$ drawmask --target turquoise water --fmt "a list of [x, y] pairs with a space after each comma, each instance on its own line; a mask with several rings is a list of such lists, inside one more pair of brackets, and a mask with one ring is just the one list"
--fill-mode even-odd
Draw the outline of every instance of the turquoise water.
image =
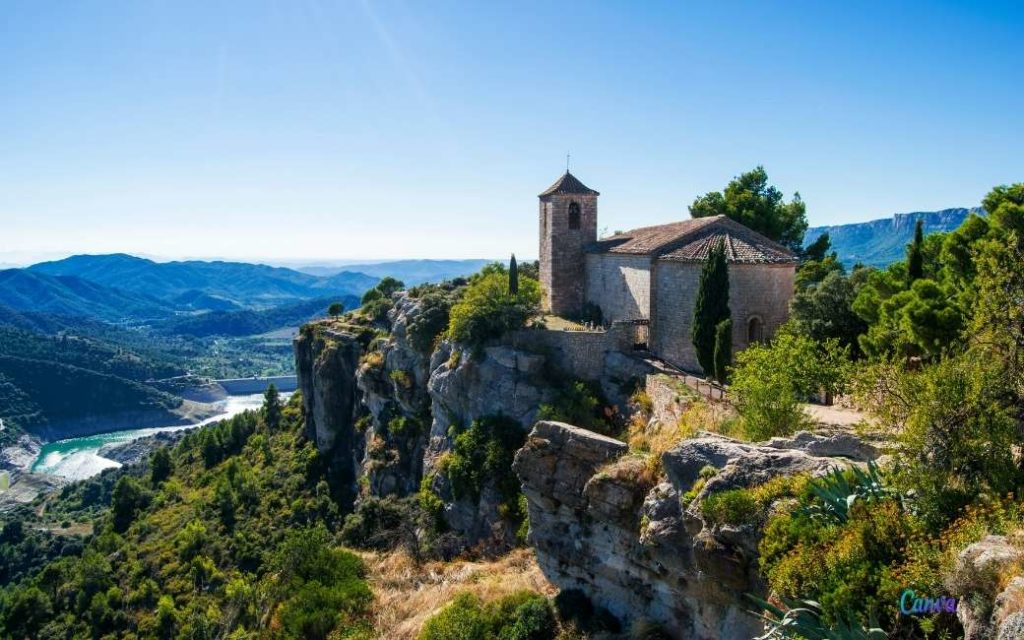
[[[191, 428], [231, 417], [246, 410], [259, 408], [263, 402], [263, 394], [231, 396], [220, 402], [222, 412], [197, 424], [146, 428], [125, 430], [57, 441], [45, 444], [32, 467], [33, 472], [56, 475], [73, 480], [85, 479], [99, 473], [105, 469], [122, 466], [117, 462], [100, 456], [98, 451], [106, 445], [123, 443], [164, 431], [173, 431]], [[282, 399], [287, 398], [290, 394], [282, 393]]]

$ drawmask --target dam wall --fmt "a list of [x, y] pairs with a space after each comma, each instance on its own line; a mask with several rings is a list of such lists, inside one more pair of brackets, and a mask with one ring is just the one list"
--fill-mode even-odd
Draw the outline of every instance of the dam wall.
[[228, 379], [214, 380], [230, 395], [239, 395], [263, 393], [272, 382], [281, 392], [291, 392], [297, 390], [297, 375], [285, 376], [261, 377]]

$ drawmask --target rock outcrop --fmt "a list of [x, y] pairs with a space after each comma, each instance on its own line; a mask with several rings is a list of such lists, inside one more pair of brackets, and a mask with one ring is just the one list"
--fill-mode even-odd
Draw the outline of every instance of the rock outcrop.
[[343, 501], [351, 504], [356, 494], [356, 460], [361, 457], [361, 438], [357, 437], [354, 426], [359, 402], [355, 376], [363, 346], [357, 334], [332, 329], [322, 325], [306, 325], [294, 342], [298, 387], [302, 394], [307, 436], [316, 443], [319, 450], [329, 455], [337, 478], [343, 488]]
[[845, 458], [814, 455], [807, 452], [804, 438], [776, 439], [766, 444], [757, 444], [740, 441], [709, 433], [703, 433], [694, 438], [682, 441], [663, 455], [662, 461], [669, 479], [675, 488], [685, 491], [692, 487], [700, 475], [701, 470], [709, 465], [719, 471], [706, 482], [697, 498], [702, 498], [708, 494], [729, 489], [746, 488], [762, 484], [775, 477], [805, 473], [820, 475], [835, 467], [845, 467], [850, 463]]
[[[1024, 566], [1024, 538], [990, 535], [960, 552], [955, 570], [947, 582], [950, 592], [959, 598], [957, 615], [963, 627], [965, 640], [1016, 640], [1024, 637], [1024, 577], [1017, 575]], [[1004, 579], [1008, 575], [1013, 576], [1008, 580]]]
[[430, 358], [413, 347], [408, 339], [407, 330], [410, 323], [416, 320], [422, 311], [421, 306], [416, 300], [405, 295], [395, 297], [395, 307], [389, 312], [390, 338], [377, 340], [360, 364], [356, 373], [356, 385], [359, 392], [360, 416], [357, 422], [366, 444], [364, 456], [359, 462], [359, 473], [365, 478], [369, 494], [377, 496], [405, 496], [418, 490], [423, 468], [424, 450], [430, 427], [430, 398], [427, 393], [427, 382], [430, 375]]
[[[806, 438], [795, 438], [790, 450], [781, 441], [769, 446], [746, 443], [707, 433], [683, 442], [664, 454], [661, 461], [669, 480], [650, 485], [645, 478], [645, 462], [628, 453], [624, 443], [566, 424], [541, 421], [534, 428], [525, 446], [517, 453], [514, 466], [528, 500], [530, 523], [529, 542], [536, 550], [538, 562], [549, 579], [562, 589], [576, 588], [626, 622], [646, 617], [663, 625], [677, 638], [707, 639], [756, 637], [762, 631], [756, 618], [747, 613], [746, 593], [765, 594], [757, 563], [758, 533], [745, 527], [712, 526], [703, 520], [698, 503], [708, 492], [757, 485], [779, 475], [822, 472], [847, 463], [846, 459], [810, 455], [801, 448]], [[693, 487], [703, 468], [710, 465], [718, 470], [688, 509], [684, 509], [679, 498]]]

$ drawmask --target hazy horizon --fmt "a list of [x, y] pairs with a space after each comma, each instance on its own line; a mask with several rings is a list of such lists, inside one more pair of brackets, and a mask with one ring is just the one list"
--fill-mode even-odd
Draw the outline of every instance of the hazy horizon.
[[406, 258], [480, 258], [536, 254], [536, 196], [565, 170], [568, 150], [574, 175], [601, 192], [599, 227], [625, 229], [685, 218], [695, 196], [722, 188], [734, 176], [761, 163], [787, 198], [800, 191], [812, 227], [884, 218], [895, 212], [976, 206], [992, 186], [1021, 179], [1024, 89], [1012, 80], [1024, 64], [1023, 15], [1012, 3], [910, 3], [855, 6], [801, 2], [761, 7], [742, 3], [560, 3], [416, 4], [387, 0], [376, 2], [79, 3], [64, 5], [17, 1], [0, 6], [0, 141], [1, 251], [38, 255], [126, 252], [139, 255], [220, 257], [232, 260], [388, 260]]

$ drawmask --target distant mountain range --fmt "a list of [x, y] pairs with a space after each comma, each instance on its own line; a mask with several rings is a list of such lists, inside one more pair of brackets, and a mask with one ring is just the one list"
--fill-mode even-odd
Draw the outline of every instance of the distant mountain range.
[[40, 263], [27, 268], [30, 272], [56, 276], [73, 276], [109, 287], [153, 296], [169, 303], [173, 301], [194, 309], [198, 300], [201, 308], [221, 310], [237, 308], [259, 308], [330, 295], [359, 295], [376, 284], [378, 277], [346, 270], [327, 277], [315, 276], [290, 269], [249, 263], [188, 261], [160, 263], [124, 254], [78, 255], [57, 261]]
[[982, 208], [952, 208], [933, 212], [896, 213], [890, 218], [859, 223], [809, 228], [805, 235], [805, 244], [809, 244], [825, 233], [829, 234], [833, 247], [843, 264], [849, 267], [857, 263], [879, 268], [904, 258], [906, 245], [912, 240], [916, 221], [923, 218], [925, 234], [954, 231], [971, 213], [984, 214]]
[[410, 259], [375, 263], [347, 264], [342, 267], [321, 266], [315, 265], [297, 268], [298, 271], [314, 275], [325, 276], [336, 274], [341, 270], [353, 271], [381, 278], [389, 276], [396, 278], [411, 286], [429, 282], [436, 282], [473, 274], [495, 260], [481, 259], [449, 260]]
[[23, 269], [0, 270], [0, 304], [18, 311], [41, 312], [66, 316], [77, 316], [116, 322], [129, 318], [140, 320], [170, 317], [174, 312], [173, 306], [149, 295], [106, 286], [72, 275], [50, 275]]

